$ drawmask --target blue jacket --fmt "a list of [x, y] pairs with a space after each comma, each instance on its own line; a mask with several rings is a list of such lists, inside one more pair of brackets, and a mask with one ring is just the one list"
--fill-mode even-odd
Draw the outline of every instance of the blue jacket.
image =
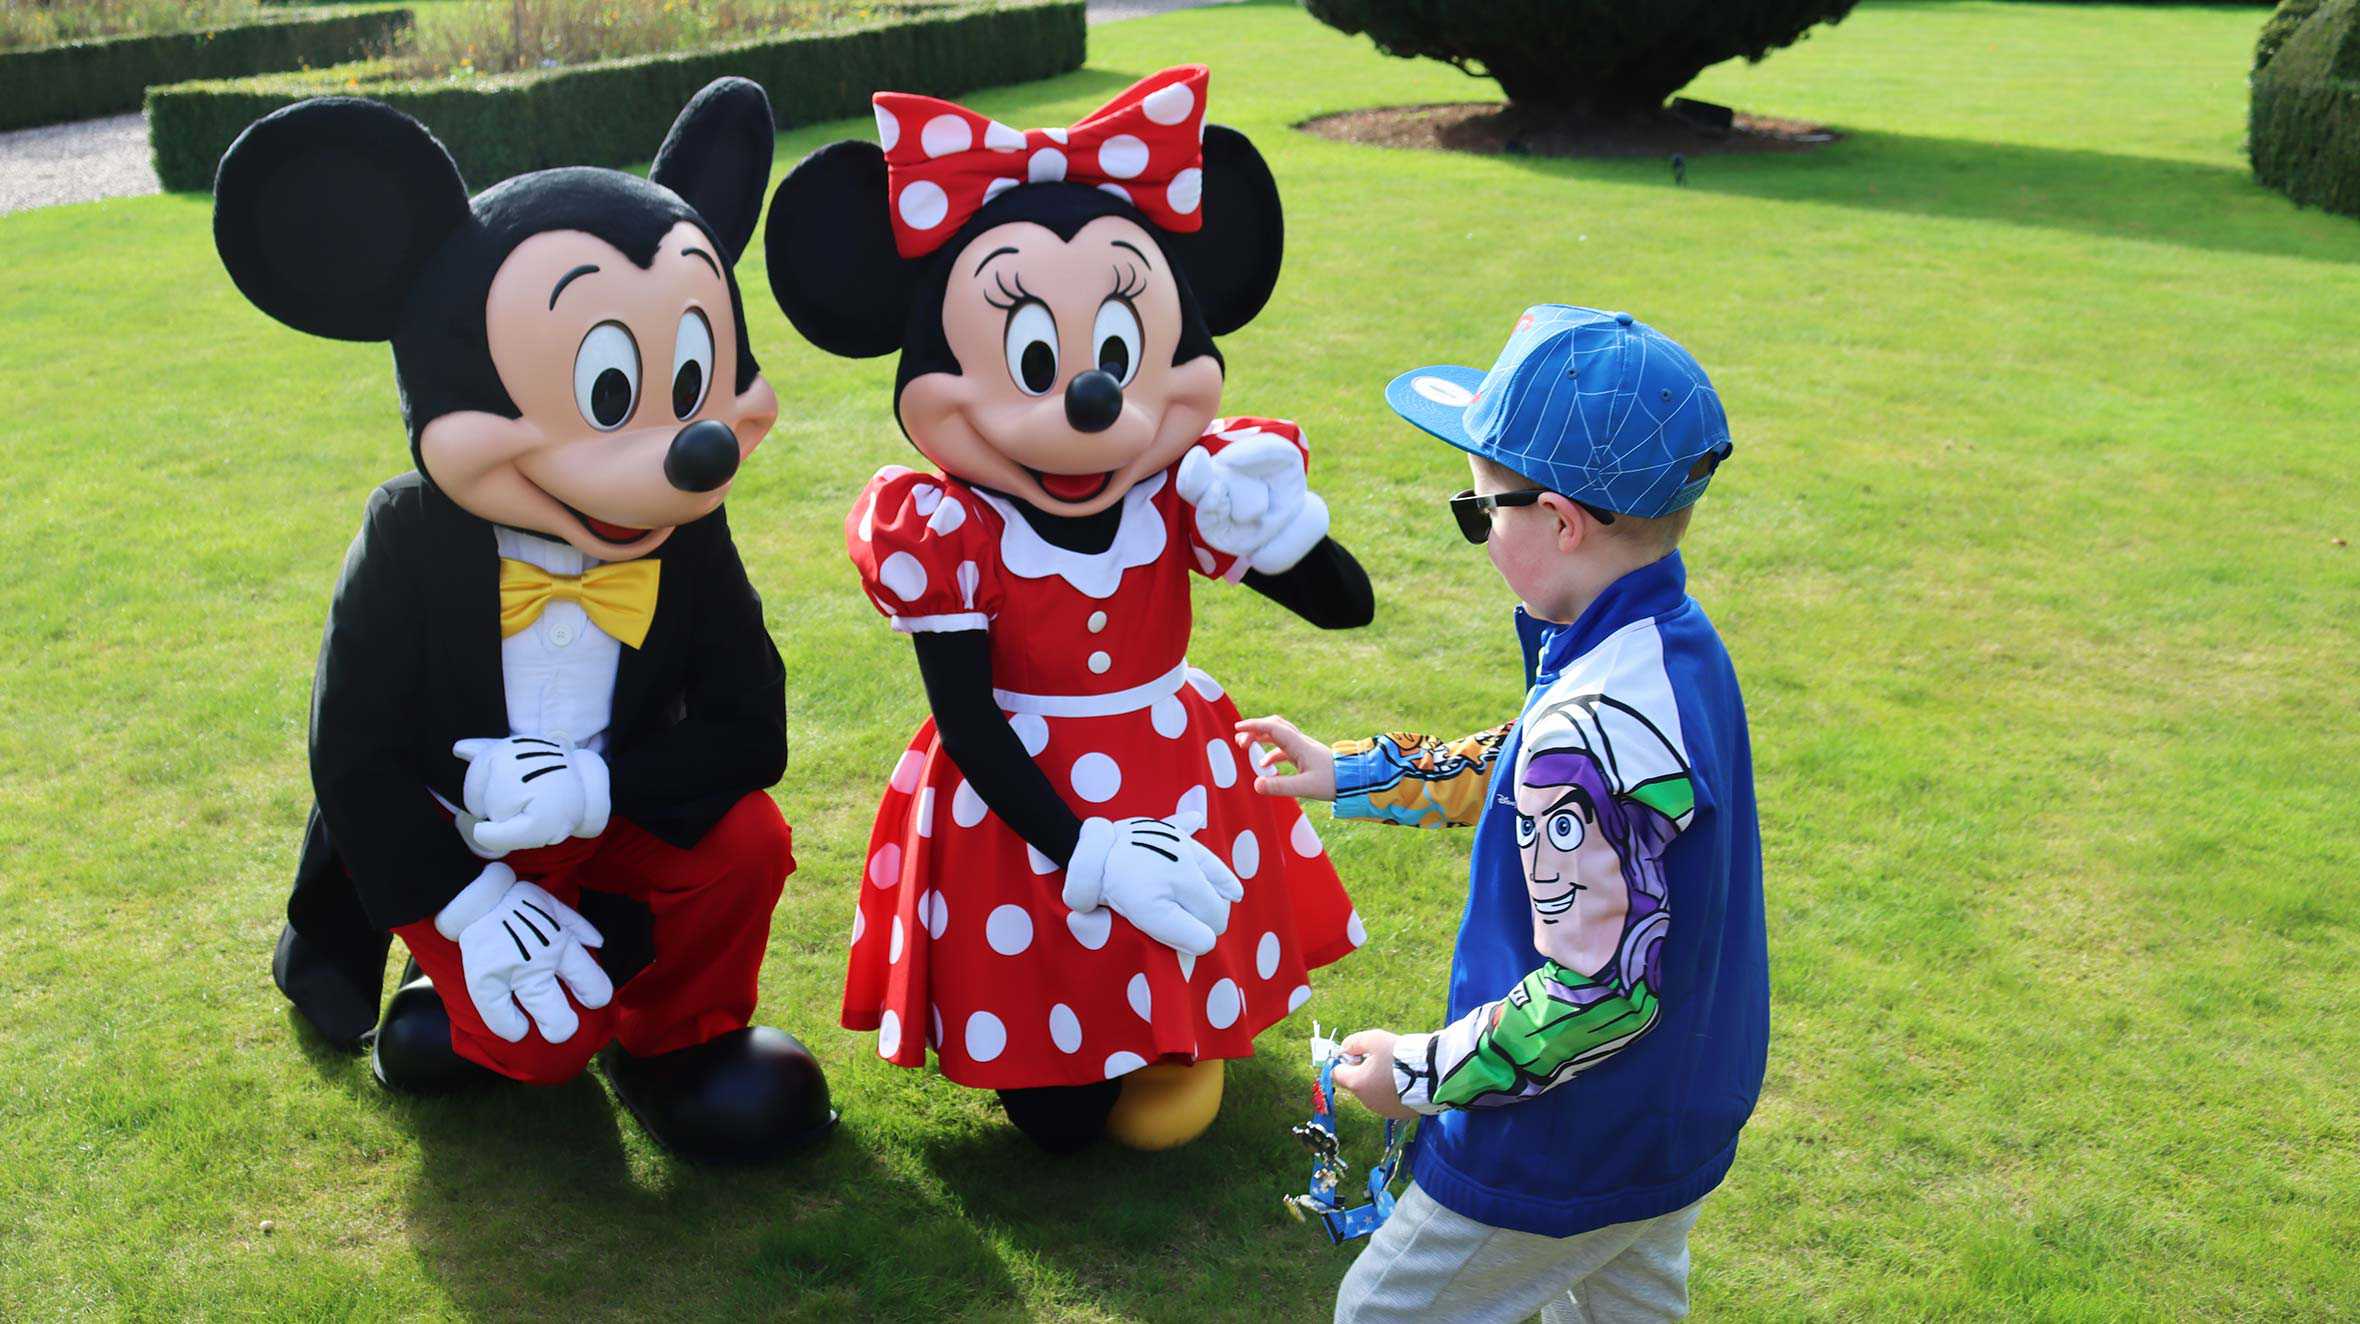
[[1448, 1209], [1493, 1226], [1558, 1237], [1674, 1211], [1706, 1195], [1726, 1173], [1761, 1086], [1768, 1039], [1768, 983], [1759, 844], [1746, 720], [1731, 661], [1702, 609], [1687, 594], [1677, 552], [1618, 579], [1568, 627], [1516, 615], [1530, 692], [1516, 723], [1453, 743], [1396, 733], [1338, 748], [1336, 815], [1432, 826], [1475, 823], [1470, 889], [1452, 965], [1447, 1027], [1401, 1038], [1394, 1065], [1404, 1101], [1425, 1114], [1410, 1161], [1417, 1184]]

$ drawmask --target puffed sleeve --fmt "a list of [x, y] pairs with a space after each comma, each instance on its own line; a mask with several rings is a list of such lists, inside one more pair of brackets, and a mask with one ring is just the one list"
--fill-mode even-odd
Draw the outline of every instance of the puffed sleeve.
[[[1214, 455], [1241, 442], [1274, 436], [1291, 445], [1301, 458], [1304, 475], [1308, 470], [1308, 448], [1300, 427], [1290, 420], [1247, 416], [1213, 419], [1201, 436], [1198, 447]], [[1211, 546], [1203, 540], [1194, 518], [1183, 522], [1195, 568], [1206, 576], [1235, 582], [1243, 578], [1248, 568], [1244, 559]]]
[[847, 549], [869, 599], [896, 629], [907, 633], [987, 629], [1001, 603], [1001, 580], [994, 542], [972, 491], [938, 476], [891, 465], [879, 471], [856, 500], [845, 521]]

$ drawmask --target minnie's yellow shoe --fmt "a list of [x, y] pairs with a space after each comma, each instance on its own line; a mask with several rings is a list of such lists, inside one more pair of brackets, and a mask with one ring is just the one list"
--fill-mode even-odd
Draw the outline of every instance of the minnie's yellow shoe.
[[1106, 1121], [1106, 1135], [1119, 1143], [1138, 1150], [1157, 1151], [1184, 1145], [1204, 1133], [1217, 1113], [1223, 1096], [1224, 1062], [1217, 1059], [1188, 1064], [1153, 1064], [1122, 1077], [1123, 1088]]

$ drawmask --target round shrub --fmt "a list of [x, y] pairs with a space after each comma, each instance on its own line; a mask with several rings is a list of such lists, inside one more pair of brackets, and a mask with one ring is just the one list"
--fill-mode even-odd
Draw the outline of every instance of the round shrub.
[[2276, 24], [2266, 30], [2253, 77], [2248, 146], [2256, 179], [2301, 203], [2360, 217], [2360, 0], [2323, 0], [2288, 31]]

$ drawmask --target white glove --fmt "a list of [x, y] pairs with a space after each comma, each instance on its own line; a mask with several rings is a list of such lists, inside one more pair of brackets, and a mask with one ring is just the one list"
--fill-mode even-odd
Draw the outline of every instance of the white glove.
[[489, 857], [515, 850], [550, 846], [574, 836], [595, 837], [605, 831], [611, 812], [608, 769], [597, 753], [570, 744], [527, 735], [500, 739], [465, 739], [452, 746], [454, 755], [469, 762], [463, 788], [464, 807], [475, 823], [460, 820], [460, 834], [477, 854]]
[[1324, 500], [1308, 490], [1303, 453], [1282, 437], [1264, 434], [1233, 443], [1216, 454], [1200, 445], [1191, 449], [1180, 462], [1176, 485], [1178, 495], [1195, 507], [1198, 532], [1209, 546], [1244, 560], [1251, 569], [1268, 574], [1289, 570], [1327, 534], [1330, 519]]
[[1103, 903], [1155, 941], [1193, 957], [1207, 953], [1227, 926], [1230, 904], [1243, 898], [1243, 889], [1235, 875], [1212, 851], [1192, 838], [1203, 820], [1195, 814], [1177, 814], [1169, 819], [1140, 817], [1117, 821], [1094, 817], [1084, 821], [1079, 841], [1066, 870], [1063, 900], [1075, 912], [1096, 911]]
[[535, 1026], [550, 1044], [566, 1042], [578, 1028], [580, 1019], [564, 995], [568, 989], [585, 1008], [603, 1007], [612, 999], [612, 983], [586, 949], [601, 946], [604, 938], [583, 917], [534, 883], [519, 881], [510, 867], [497, 861], [487, 864], [475, 880], [436, 915], [436, 930], [459, 946], [467, 992], [487, 1028], [507, 1042], [518, 1042]]

